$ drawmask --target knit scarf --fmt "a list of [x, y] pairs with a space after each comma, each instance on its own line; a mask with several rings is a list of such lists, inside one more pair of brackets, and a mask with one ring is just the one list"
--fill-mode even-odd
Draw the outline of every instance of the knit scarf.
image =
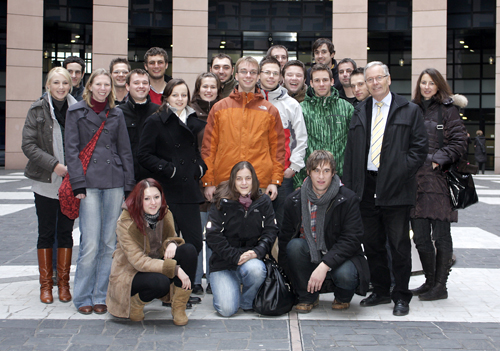
[[156, 212], [158, 213], [152, 215], [145, 213], [144, 214], [144, 218], [148, 224], [150, 228], [154, 230], [156, 227], [158, 220], [160, 211]]
[[[326, 213], [328, 206], [333, 198], [337, 195], [340, 187], [340, 178], [336, 174], [332, 180], [331, 184], [325, 193], [319, 198], [313, 190], [311, 178], [307, 177], [301, 188], [301, 201], [302, 223], [306, 240], [309, 246], [311, 258], [311, 262], [317, 264], [321, 262], [322, 252], [326, 252], [327, 250], [324, 233], [324, 229]], [[309, 208], [308, 201], [317, 206], [316, 227], [316, 241], [313, 236], [311, 229], [311, 216]]]
[[238, 200], [240, 204], [244, 206], [245, 210], [249, 210], [248, 209], [252, 203], [253, 202], [250, 196], [250, 194], [245, 195], [247, 196], [242, 196], [241, 194]]

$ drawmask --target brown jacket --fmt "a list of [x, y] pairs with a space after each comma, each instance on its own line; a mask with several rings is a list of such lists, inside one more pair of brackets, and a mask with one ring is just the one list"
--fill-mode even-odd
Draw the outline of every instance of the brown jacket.
[[[114, 316], [122, 318], [129, 318], [130, 310], [130, 302], [132, 281], [137, 272], [152, 272], [161, 273], [172, 279], [175, 275], [176, 261], [172, 259], [163, 260], [161, 259], [154, 259], [148, 256], [150, 250], [148, 238], [142, 234], [132, 219], [128, 211], [124, 209], [118, 221], [116, 230], [117, 236], [117, 247], [113, 255], [113, 259], [106, 302], [109, 312]], [[163, 220], [159, 222], [156, 228], [162, 231], [162, 257], [169, 242], [174, 241], [179, 244], [183, 244], [184, 240], [176, 236], [172, 214], [169, 210]]]

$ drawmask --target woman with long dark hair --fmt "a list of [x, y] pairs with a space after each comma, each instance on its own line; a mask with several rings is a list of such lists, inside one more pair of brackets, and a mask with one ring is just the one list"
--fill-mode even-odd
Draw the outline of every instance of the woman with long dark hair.
[[[116, 244], [116, 222], [120, 214], [125, 192], [131, 191], [135, 184], [132, 154], [124, 117], [120, 109], [115, 108], [115, 98], [112, 76], [104, 69], [97, 69], [91, 75], [85, 87], [82, 100], [68, 109], [65, 133], [65, 142], [66, 156], [72, 189], [75, 196], [80, 199], [79, 223], [81, 238], [74, 285], [74, 303], [79, 313], [86, 314], [96, 313], [103, 314], [108, 311], [105, 303], [113, 252]], [[79, 155], [98, 131], [103, 126], [85, 174]]]
[[278, 233], [278, 229], [271, 200], [267, 194], [259, 195], [259, 182], [253, 167], [248, 161], [241, 161], [232, 168], [229, 180], [221, 183], [215, 192], [214, 203], [210, 209], [206, 230], [207, 242], [212, 251], [212, 255], [210, 259], [210, 273], [214, 307], [219, 314], [226, 317], [233, 315], [241, 308], [245, 311], [252, 311], [252, 305], [258, 290], [266, 276], [266, 269], [262, 259], [270, 253]]
[[[184, 240], [176, 236], [172, 214], [168, 209], [162, 187], [157, 181], [150, 177], [138, 183], [126, 200], [123, 212], [118, 220], [117, 229], [117, 248], [114, 254], [107, 297], [107, 304], [110, 313], [116, 317], [129, 318], [133, 321], [140, 321], [144, 319], [144, 306], [154, 299], [164, 297], [170, 292], [173, 321], [175, 325], [185, 325], [189, 322], [185, 312], [187, 302], [189, 298], [196, 268], [196, 250], [192, 244], [184, 244]], [[170, 282], [174, 282], [174, 291], [170, 291]]]
[[448, 297], [446, 285], [448, 276], [452, 263], [453, 251], [451, 233], [451, 222], [458, 222], [458, 213], [452, 209], [450, 196], [445, 173], [447, 167], [459, 160], [466, 153], [467, 141], [467, 133], [457, 107], [465, 107], [467, 103], [465, 97], [458, 95], [453, 95], [451, 89], [439, 71], [429, 67], [423, 71], [418, 78], [413, 101], [422, 108], [424, 121], [429, 137], [429, 152], [426, 160], [417, 173], [417, 197], [415, 207], [411, 212], [411, 221], [415, 242], [426, 278], [425, 283], [417, 289], [411, 290], [413, 294], [426, 301], [444, 299]]
[[52, 260], [55, 237], [57, 232], [57, 262], [59, 300], [64, 303], [72, 300], [69, 284], [73, 242], [72, 233], [74, 221], [65, 216], [61, 211], [58, 195], [58, 191], [64, 177], [67, 173], [63, 143], [63, 138], [66, 119], [66, 113], [69, 107], [78, 102], [69, 94], [72, 88], [70, 73], [62, 67], [55, 67], [49, 71], [47, 76], [46, 89], [47, 93], [30, 107], [23, 130], [22, 147], [23, 152], [28, 158], [28, 163], [25, 169], [25, 176], [33, 181], [32, 188], [35, 198], [35, 205], [38, 221], [38, 232], [37, 252], [40, 277], [40, 301], [49, 304], [53, 302], [52, 290], [53, 286], [53, 269]]

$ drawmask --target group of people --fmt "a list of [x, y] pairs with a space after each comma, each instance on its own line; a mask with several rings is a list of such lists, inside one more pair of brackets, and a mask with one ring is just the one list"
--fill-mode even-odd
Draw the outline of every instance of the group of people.
[[[366, 295], [370, 281], [374, 292], [360, 302], [362, 307], [394, 302], [393, 315], [407, 315], [413, 294], [430, 301], [447, 297], [446, 283], [453, 253], [449, 223], [457, 221], [457, 212], [452, 210], [444, 173], [446, 168], [466, 154], [467, 134], [455, 104], [465, 107], [464, 98], [453, 94], [442, 75], [435, 69], [426, 69], [419, 76], [412, 103], [390, 91], [391, 79], [387, 66], [377, 60], [360, 69], [352, 59], [346, 58], [337, 63], [332, 42], [321, 37], [312, 46], [316, 64], [308, 70], [300, 60], [289, 60], [285, 46], [272, 46], [261, 63], [246, 55], [234, 64], [227, 54], [213, 56], [209, 71], [198, 75], [192, 97], [185, 80], [165, 76], [169, 58], [165, 50], [155, 47], [145, 52], [144, 69], [132, 69], [126, 59], [113, 59], [108, 70], [97, 68], [83, 85], [84, 61], [73, 56], [47, 74], [46, 93], [30, 107], [23, 131], [22, 149], [29, 160], [24, 174], [32, 180], [39, 227], [37, 248], [40, 277], [40, 298], [43, 303], [53, 303], [52, 287], [57, 280], [59, 301], [72, 301], [80, 314], [111, 312], [113, 316], [139, 321], [144, 319], [144, 306], [155, 298], [170, 303], [174, 325], [187, 325], [186, 305], [201, 302], [190, 293], [202, 294], [203, 258], [207, 259], [207, 293], [213, 293], [213, 306], [221, 316], [231, 316], [241, 309], [248, 312], [267, 272], [262, 258], [272, 254], [290, 278], [297, 296], [296, 310], [305, 314], [317, 306], [321, 292], [334, 292], [333, 310], [348, 309], [354, 294]], [[75, 198], [80, 199], [79, 223], [81, 236], [72, 295], [69, 288], [73, 222], [61, 212], [57, 188], [68, 175]], [[411, 269], [410, 220], [426, 279], [424, 286], [409, 291]], [[90, 145], [94, 148], [87, 168], [82, 167], [81, 151]], [[206, 238], [207, 252], [203, 252], [203, 234]]]

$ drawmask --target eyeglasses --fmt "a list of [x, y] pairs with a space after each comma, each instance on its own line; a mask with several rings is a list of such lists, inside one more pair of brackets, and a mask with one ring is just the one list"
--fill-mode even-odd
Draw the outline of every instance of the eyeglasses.
[[388, 75], [383, 75], [385, 76], [378, 76], [374, 78], [367, 78], [366, 81], [368, 84], [373, 84], [375, 79], [378, 83], [379, 83], [383, 81], [384, 78], [388, 77]]
[[277, 77], [281, 74], [277, 71], [262, 71], [263, 74], [267, 76], [275, 76]]
[[250, 71], [244, 70], [240, 70], [238, 73], [245, 76], [249, 74], [252, 76], [255, 76], [259, 73], [256, 71]]

